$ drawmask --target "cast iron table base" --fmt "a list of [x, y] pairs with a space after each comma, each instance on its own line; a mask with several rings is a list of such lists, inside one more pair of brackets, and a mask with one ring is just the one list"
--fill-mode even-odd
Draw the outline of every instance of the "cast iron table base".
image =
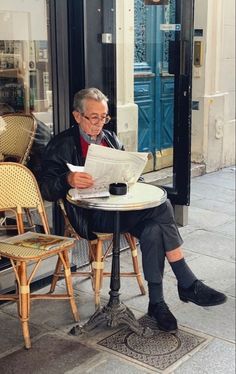
[[101, 308], [96, 310], [96, 311], [90, 318], [83, 326], [77, 325], [71, 329], [70, 334], [77, 336], [90, 331], [96, 327], [106, 321], [107, 326], [114, 328], [119, 326], [123, 324], [128, 326], [132, 331], [141, 336], [148, 337], [154, 336], [151, 329], [147, 327], [142, 327], [136, 319], [132, 311], [122, 303], [120, 301], [118, 305], [109, 305], [110, 303]]
[[147, 327], [142, 327], [136, 319], [132, 311], [128, 307], [121, 303], [119, 298], [120, 280], [120, 219], [119, 210], [114, 213], [114, 230], [113, 243], [112, 266], [110, 288], [110, 298], [108, 304], [101, 308], [97, 309], [93, 315], [90, 318], [83, 326], [77, 325], [71, 329], [70, 334], [77, 336], [90, 331], [105, 321], [109, 327], [117, 327], [122, 324], [126, 325], [133, 331], [139, 335], [147, 337], [151, 337], [153, 333], [151, 329]]

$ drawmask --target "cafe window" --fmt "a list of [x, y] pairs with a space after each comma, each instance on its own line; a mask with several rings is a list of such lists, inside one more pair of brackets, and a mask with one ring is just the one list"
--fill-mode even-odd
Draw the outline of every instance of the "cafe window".
[[49, 34], [48, 30], [49, 26], [48, 5], [48, 1], [44, 0], [1, 0], [0, 5], [0, 115], [11, 113], [20, 113], [31, 114], [36, 118], [37, 124], [37, 130], [29, 165], [34, 170], [34, 163], [39, 163], [40, 153], [51, 137], [53, 132], [52, 80], [51, 79], [51, 70]]

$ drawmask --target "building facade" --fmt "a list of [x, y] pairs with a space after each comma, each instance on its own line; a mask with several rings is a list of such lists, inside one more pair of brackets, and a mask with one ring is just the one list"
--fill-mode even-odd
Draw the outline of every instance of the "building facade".
[[[231, 0], [226, 1], [220, 0], [195, 0], [194, 19], [193, 60], [192, 91], [192, 115], [191, 158], [192, 162], [205, 164], [207, 173], [221, 168], [235, 164], [235, 2]], [[117, 12], [117, 50], [118, 68], [117, 89], [118, 109], [117, 116], [118, 120], [117, 127], [120, 136], [130, 149], [136, 149], [138, 141], [138, 109], [134, 99], [134, 77], [132, 73], [134, 64], [133, 44], [134, 40], [134, 0], [124, 1], [120, 0]]]
[[[190, 203], [190, 161], [205, 164], [206, 173], [235, 163], [235, 41], [234, 37], [235, 23], [234, 0], [195, 0], [195, 7], [193, 0], [21, 0], [0, 0], [0, 116], [6, 113], [32, 113], [37, 120], [38, 128], [35, 139], [38, 145], [46, 145], [51, 136], [64, 130], [74, 123], [71, 114], [74, 93], [83, 87], [96, 86], [108, 95], [110, 111], [112, 118], [109, 128], [115, 130], [128, 151], [148, 151], [150, 155], [146, 173], [172, 166], [172, 178], [165, 187], [174, 206], [184, 208]], [[53, 228], [60, 233], [61, 221], [54, 207], [52, 223]], [[41, 155], [32, 154], [28, 165], [35, 172], [34, 160], [39, 164]], [[0, 160], [4, 159], [0, 143]], [[10, 285], [7, 277], [4, 287]]]
[[[204, 163], [208, 172], [234, 164], [235, 160], [235, 2], [231, 0], [195, 0], [194, 13], [192, 94], [193, 105], [192, 109], [192, 137], [191, 158], [193, 162]], [[51, 133], [61, 131], [64, 127], [58, 123], [58, 117], [62, 118], [62, 113], [53, 113], [53, 91], [52, 84], [55, 59], [60, 61], [60, 57], [53, 52], [54, 46], [49, 45], [53, 31], [50, 25], [55, 22], [53, 16], [61, 17], [64, 27], [70, 27], [71, 18], [67, 0], [59, 0], [52, 13], [52, 1], [36, 1], [22, 0], [18, 2], [1, 0], [0, 5], [0, 15], [1, 19], [0, 36], [0, 114], [10, 111], [32, 112], [38, 120], [49, 125]], [[159, 145], [142, 144], [140, 129], [142, 125], [140, 118], [141, 99], [135, 97], [135, 87], [141, 87], [140, 92], [146, 88], [139, 85], [139, 75], [135, 71], [135, 57], [136, 39], [139, 26], [143, 27], [139, 35], [144, 34], [146, 25], [137, 23], [137, 14], [141, 5], [149, 11], [153, 11], [154, 7], [159, 10], [174, 4], [171, 0], [163, 5], [157, 3], [133, 0], [95, 1], [92, 8], [90, 1], [75, 1], [75, 13], [86, 10], [87, 20], [95, 19], [100, 22], [98, 15], [106, 17], [108, 22], [103, 24], [102, 37], [113, 35], [113, 41], [103, 40], [107, 45], [115, 43], [116, 82], [115, 83], [115, 104], [117, 108], [116, 127], [118, 134], [128, 150], [149, 150], [153, 157], [157, 154], [156, 166], [150, 165], [147, 171], [157, 170], [173, 163], [172, 157], [166, 165], [158, 159], [161, 150]], [[71, 101], [72, 91], [84, 85], [102, 85], [101, 81], [109, 78], [104, 78], [104, 70], [110, 66], [104, 67], [105, 61], [101, 51], [96, 57], [96, 66], [92, 63], [93, 57], [89, 50], [92, 43], [96, 44], [89, 25], [84, 16], [84, 23], [80, 25], [81, 31], [85, 31], [89, 41], [83, 53], [87, 67], [87, 76], [77, 80], [77, 87], [71, 87], [70, 82], [62, 82]], [[154, 118], [154, 133], [148, 132], [159, 141], [155, 132], [163, 119], [151, 111], [147, 115]], [[59, 61], [59, 70], [63, 70], [63, 76], [67, 77], [64, 70], [70, 70], [65, 59], [64, 64]], [[76, 38], [80, 38], [78, 29], [72, 45], [81, 44], [81, 40], [76, 42]], [[158, 89], [158, 84], [150, 94], [149, 99], [153, 97]], [[63, 122], [70, 122], [70, 117], [63, 115]], [[62, 11], [64, 5], [66, 11], [64, 15], [55, 13]], [[69, 41], [64, 41], [64, 48], [69, 48]], [[143, 39], [143, 43], [149, 43], [154, 41]], [[158, 49], [158, 43], [152, 45], [153, 49]], [[157, 106], [163, 103], [156, 99]], [[173, 19], [169, 19], [168, 23], [174, 23]], [[62, 42], [57, 34], [58, 43]], [[148, 76], [148, 68], [144, 73]], [[103, 77], [98, 80], [98, 74]], [[155, 19], [149, 18], [154, 23]], [[96, 75], [95, 70], [99, 71]]]
[[235, 2], [231, 0], [224, 1], [220, 0], [215, 1], [209, 0], [195, 0], [195, 17], [194, 26], [195, 30], [199, 30], [201, 34], [195, 35], [194, 40], [201, 43], [201, 62], [199, 66], [193, 66], [193, 101], [195, 101], [197, 109], [192, 111], [192, 160], [196, 162], [203, 162], [206, 166], [206, 172], [210, 172], [221, 168], [235, 164]]

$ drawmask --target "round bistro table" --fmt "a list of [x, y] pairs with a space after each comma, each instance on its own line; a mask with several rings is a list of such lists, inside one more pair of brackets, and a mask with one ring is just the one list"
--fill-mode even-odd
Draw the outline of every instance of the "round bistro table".
[[96, 209], [114, 212], [114, 223], [113, 242], [112, 263], [110, 289], [109, 293], [110, 297], [107, 305], [97, 309], [87, 322], [82, 327], [77, 325], [71, 329], [71, 334], [78, 335], [85, 331], [89, 331], [104, 322], [106, 322], [109, 327], [116, 327], [121, 324], [125, 324], [129, 326], [131, 330], [138, 334], [147, 336], [152, 335], [150, 329], [141, 327], [139, 323], [136, 319], [132, 311], [121, 302], [119, 290], [120, 290], [120, 212], [127, 211], [141, 210], [155, 207], [160, 205], [165, 202], [167, 198], [167, 194], [165, 190], [159, 187], [143, 183], [137, 183], [128, 188], [127, 195], [110, 195], [110, 197], [100, 198], [93, 198], [78, 200], [72, 198], [69, 190], [67, 197], [67, 199], [70, 203], [83, 208], [90, 209]]

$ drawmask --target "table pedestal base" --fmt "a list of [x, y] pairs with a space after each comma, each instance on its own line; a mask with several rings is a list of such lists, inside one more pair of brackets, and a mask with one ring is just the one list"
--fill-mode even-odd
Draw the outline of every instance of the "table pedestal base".
[[119, 302], [118, 304], [111, 304], [109, 303], [102, 308], [97, 310], [85, 324], [81, 327], [78, 325], [72, 328], [70, 334], [77, 336], [90, 331], [94, 328], [101, 324], [101, 323], [106, 322], [108, 327], [117, 327], [122, 324], [127, 325], [132, 331], [141, 336], [150, 337], [154, 334], [151, 329], [147, 327], [142, 327], [136, 319], [132, 311], [122, 303]]
[[[119, 300], [120, 280], [120, 212], [122, 211], [139, 210], [151, 208], [158, 206], [165, 202], [167, 196], [166, 191], [154, 186], [146, 185], [142, 183], [137, 183], [136, 190], [133, 186], [132, 193], [129, 194], [129, 198], [123, 197], [114, 203], [114, 199], [107, 198], [109, 200], [99, 199], [95, 200], [85, 199], [76, 202], [67, 197], [68, 201], [83, 208], [99, 209], [107, 211], [113, 211], [114, 216], [113, 237], [112, 267], [111, 271], [110, 292], [109, 303], [102, 308], [97, 310], [83, 327], [76, 326], [69, 332], [73, 335], [80, 335], [84, 332], [89, 331], [104, 322], [111, 327], [117, 327], [121, 324], [127, 325], [131, 330], [137, 334], [146, 337], [150, 337], [154, 335], [151, 329], [146, 327], [142, 327], [136, 319], [133, 313]], [[161, 194], [157, 199], [157, 191], [161, 190]], [[150, 198], [147, 189], [151, 191], [152, 198]]]

